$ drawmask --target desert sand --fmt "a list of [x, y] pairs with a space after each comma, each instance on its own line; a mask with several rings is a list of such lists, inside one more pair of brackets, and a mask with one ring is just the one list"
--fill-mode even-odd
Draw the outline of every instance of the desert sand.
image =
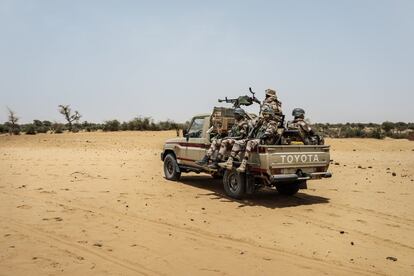
[[291, 197], [281, 196], [275, 190], [264, 191], [247, 200], [237, 201], [226, 197], [220, 182], [207, 175], [187, 174], [178, 183], [164, 180], [160, 155], [164, 140], [175, 136], [175, 132], [118, 132], [112, 133], [43, 134], [32, 136], [0, 136], [0, 275], [414, 275], [414, 143], [406, 140], [335, 139], [326, 141], [333, 147], [331, 153], [333, 178], [308, 182], [308, 188]]

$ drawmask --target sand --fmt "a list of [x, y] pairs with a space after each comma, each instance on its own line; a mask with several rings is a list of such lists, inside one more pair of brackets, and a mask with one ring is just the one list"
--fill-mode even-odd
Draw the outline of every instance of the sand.
[[187, 174], [178, 182], [167, 181], [163, 177], [160, 154], [164, 139], [175, 136], [175, 132], [120, 132], [116, 133], [41, 134], [34, 136], [0, 136], [0, 275], [278, 275], [414, 275], [414, 142], [403, 140], [340, 139], [327, 141], [331, 146], [333, 163], [330, 168], [334, 178], [308, 182], [308, 190], [302, 190], [293, 197], [280, 196], [276, 191], [264, 191], [247, 200], [238, 201], [225, 197], [220, 181], [205, 175]]

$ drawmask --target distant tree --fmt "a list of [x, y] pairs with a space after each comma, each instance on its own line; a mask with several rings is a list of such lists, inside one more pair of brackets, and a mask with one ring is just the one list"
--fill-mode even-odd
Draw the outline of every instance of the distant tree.
[[82, 117], [81, 116], [78, 111], [75, 111], [73, 115], [69, 105], [59, 105], [59, 111], [65, 118], [68, 123], [68, 130], [70, 131], [74, 130], [73, 129], [72, 123], [75, 122], [80, 121], [78, 120]]
[[121, 125], [121, 130], [124, 131], [128, 130], [128, 123], [127, 122], [123, 122]]
[[42, 122], [43, 126], [44, 126], [49, 129], [51, 128], [52, 124], [52, 122], [46, 120]]
[[[36, 132], [39, 133], [47, 133], [48, 130], [50, 130], [50, 126], [46, 126], [42, 121], [38, 120], [33, 120], [33, 125], [34, 127]], [[46, 122], [45, 120], [44, 122]]]
[[381, 131], [381, 128], [379, 127], [377, 127], [371, 132], [369, 137], [372, 138], [379, 139], [383, 139], [384, 137], [384, 136]]
[[120, 122], [117, 120], [110, 120], [105, 122], [103, 130], [106, 131], [119, 131], [120, 129]]
[[9, 133], [10, 135], [14, 134], [17, 135], [21, 132], [20, 131], [19, 127], [17, 123], [19, 119], [14, 111], [7, 107], [9, 115], [8, 116], [9, 129]]
[[392, 129], [396, 128], [395, 127], [394, 123], [386, 121], [387, 122], [383, 122], [382, 125], [382, 129], [387, 133], [389, 133]]
[[63, 133], [63, 125], [59, 123], [56, 123], [56, 122], [52, 124], [51, 129], [53, 132], [54, 133], [59, 134]]
[[36, 133], [36, 126], [33, 124], [28, 124], [27, 126], [26, 124], [24, 131], [26, 135], [35, 135]]
[[397, 122], [396, 124], [395, 122], [395, 127], [400, 133], [405, 130], [408, 129], [408, 124], [404, 122]]

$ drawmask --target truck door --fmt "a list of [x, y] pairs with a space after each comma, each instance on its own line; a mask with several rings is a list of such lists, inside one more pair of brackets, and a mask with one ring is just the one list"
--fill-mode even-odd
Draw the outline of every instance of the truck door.
[[207, 143], [206, 132], [206, 121], [209, 117], [197, 117], [193, 119], [193, 120], [188, 131], [188, 140], [186, 144], [185, 155], [185, 162], [189, 165], [195, 165], [195, 161], [202, 159], [206, 152]]

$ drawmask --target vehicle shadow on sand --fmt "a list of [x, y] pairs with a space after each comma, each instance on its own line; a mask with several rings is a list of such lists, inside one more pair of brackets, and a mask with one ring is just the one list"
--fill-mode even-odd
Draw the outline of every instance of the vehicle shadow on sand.
[[329, 198], [306, 194], [306, 190], [300, 190], [295, 196], [287, 196], [279, 194], [275, 189], [260, 190], [253, 195], [247, 196], [245, 199], [239, 200], [228, 197], [225, 193], [221, 179], [214, 179], [210, 176], [184, 176], [177, 182], [209, 191], [211, 192], [198, 194], [198, 196], [207, 196], [213, 199], [219, 200], [223, 202], [235, 202], [240, 203], [239, 208], [251, 206], [261, 206], [274, 209], [279, 208], [293, 207], [306, 205], [323, 204], [329, 203]]

